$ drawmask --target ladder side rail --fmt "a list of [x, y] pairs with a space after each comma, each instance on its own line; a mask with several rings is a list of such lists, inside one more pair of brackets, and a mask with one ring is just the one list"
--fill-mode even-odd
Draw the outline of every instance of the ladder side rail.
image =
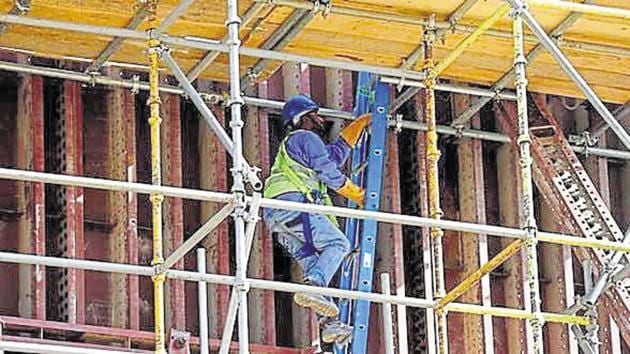
[[[386, 143], [388, 118], [390, 106], [390, 86], [379, 81], [376, 85], [372, 124], [372, 131], [368, 156], [366, 183], [365, 210], [379, 211], [380, 206], [380, 200], [382, 188]], [[361, 231], [358, 285], [356, 290], [366, 292], [372, 292], [373, 277], [378, 226], [376, 221], [368, 219], [363, 221], [363, 226]], [[354, 336], [352, 344], [352, 354], [365, 354], [367, 349], [367, 341], [370, 313], [370, 302], [360, 300], [355, 302], [354, 316]]]
[[[372, 90], [373, 74], [366, 72], [360, 72], [357, 81], [357, 89], [355, 99], [355, 106], [352, 114], [357, 117], [370, 111], [370, 99]], [[352, 150], [350, 179], [357, 185], [363, 186], [364, 180], [364, 173], [359, 170], [365, 161], [367, 149], [367, 134], [360, 139], [360, 143]], [[356, 255], [353, 255], [342, 262], [341, 272], [339, 280], [339, 288], [347, 290], [354, 290], [356, 262]], [[354, 250], [358, 244], [359, 229], [360, 223], [358, 219], [347, 218], [346, 223], [345, 234], [350, 244], [351, 249]], [[338, 319], [345, 324], [350, 324], [351, 318], [351, 308], [352, 300], [348, 299], [342, 299], [339, 303], [340, 314]], [[344, 348], [335, 347], [335, 354], [344, 354], [347, 350]], [[349, 200], [347, 204], [349, 208], [356, 208], [357, 204]]]

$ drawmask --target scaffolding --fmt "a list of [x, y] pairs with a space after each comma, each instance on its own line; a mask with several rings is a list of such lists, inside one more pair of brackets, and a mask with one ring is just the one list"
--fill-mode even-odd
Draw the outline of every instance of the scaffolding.
[[[399, 17], [386, 19], [422, 26], [425, 32], [423, 47], [424, 62], [422, 71], [415, 71], [407, 67], [393, 68], [311, 57], [273, 50], [242, 47], [239, 36], [240, 24], [237, 0], [227, 0], [226, 37], [222, 43], [167, 36], [162, 33], [193, 1], [184, 1], [160, 24], [156, 23], [157, 0], [148, 0], [134, 27], [125, 29], [23, 17], [16, 14], [0, 15], [0, 22], [147, 41], [149, 83], [118, 79], [19, 64], [0, 63], [1, 69], [149, 91], [152, 184], [146, 184], [14, 169], [0, 168], [0, 178], [124, 192], [147, 193], [152, 204], [153, 260], [149, 266], [0, 252], [0, 262], [37, 265], [135, 275], [152, 278], [154, 287], [155, 354], [166, 354], [164, 283], [168, 279], [233, 286], [220, 351], [228, 353], [234, 326], [238, 326], [239, 353], [249, 353], [247, 296], [250, 288], [289, 292], [306, 292], [336, 297], [433, 310], [436, 326], [434, 346], [438, 353], [448, 353], [447, 311], [527, 320], [527, 352], [544, 353], [542, 326], [547, 322], [564, 323], [576, 328], [593, 326], [595, 319], [587, 314], [542, 312], [538, 284], [537, 243], [542, 242], [579, 247], [616, 251], [611, 264], [614, 269], [630, 251], [628, 236], [621, 242], [538, 231], [534, 214], [532, 176], [528, 114], [525, 42], [533, 39], [523, 34], [523, 22], [531, 29], [535, 36], [573, 80], [625, 146], [630, 149], [630, 138], [628, 134], [534, 18], [523, 0], [508, 0], [476, 29], [436, 21], [432, 18], [420, 20]], [[430, 216], [423, 217], [300, 203], [262, 198], [257, 191], [262, 187], [257, 168], [244, 159], [241, 110], [245, 103], [279, 109], [281, 102], [242, 96], [240, 61], [242, 55], [268, 60], [293, 61], [319, 66], [357, 71], [367, 71], [380, 75], [383, 82], [422, 87], [426, 96], [425, 123], [391, 121], [393, 127], [426, 131]], [[430, 300], [390, 294], [386, 274], [383, 279], [383, 294], [344, 290], [249, 278], [247, 268], [260, 208], [272, 208], [333, 215], [380, 222], [431, 228], [434, 298]], [[505, 143], [511, 140], [501, 134], [462, 129], [461, 125], [469, 116], [458, 121], [459, 127], [440, 127], [435, 122], [435, 90], [468, 93], [485, 97], [515, 100], [518, 108], [521, 204], [522, 218], [520, 228], [487, 225], [442, 219], [437, 165], [440, 155], [437, 142], [438, 133], [459, 135]], [[160, 92], [180, 94], [189, 97], [231, 156], [233, 185], [229, 193], [162, 186], [160, 152]], [[509, 12], [513, 22], [515, 92], [501, 91], [506, 85], [499, 83], [489, 90], [465, 88], [437, 82], [438, 76], [469, 46]], [[172, 56], [168, 46], [185, 46], [213, 53], [227, 53], [229, 57], [229, 98], [231, 138], [208, 107], [206, 100], [216, 100], [218, 95], [198, 93], [191, 82], [201, 69], [196, 69], [187, 76]], [[517, 239], [450, 292], [445, 291], [442, 246], [443, 229]], [[529, 300], [524, 310], [453, 302], [484, 276], [523, 247], [527, 256], [526, 274]], [[198, 272], [171, 269], [173, 265], [196, 246], [208, 233], [229, 216], [234, 218], [236, 246], [236, 271], [234, 276], [206, 273], [202, 267]], [[222, 208], [185, 242], [165, 258], [162, 246], [162, 202], [167, 196], [225, 204]], [[528, 1], [531, 5], [624, 19], [630, 18], [630, 10], [562, 1]], [[452, 26], [469, 34], [446, 59], [437, 63], [434, 56], [434, 41]], [[323, 13], [343, 13], [355, 16], [374, 17], [370, 12], [353, 11], [316, 2], [273, 0], [274, 4]], [[179, 87], [160, 85], [158, 67], [161, 59], [179, 82]], [[587, 153], [629, 160], [627, 151], [589, 148]], [[98, 69], [117, 48], [113, 43], [91, 65], [91, 71]], [[599, 294], [616, 278], [611, 269], [597, 284], [594, 294]], [[26, 350], [21, 344], [0, 340], [0, 350]], [[343, 119], [352, 119], [348, 113], [323, 109], [322, 114]], [[456, 20], [477, 1], [467, 0], [453, 16]], [[135, 29], [145, 16], [149, 25], [145, 33]], [[391, 322], [391, 306], [383, 308], [387, 323]], [[42, 346], [39, 350], [50, 352], [72, 352]], [[586, 336], [587, 346], [596, 346], [595, 338]], [[588, 299], [592, 305], [598, 295], [591, 294]], [[393, 353], [392, 341], [387, 344], [387, 351]], [[213, 60], [204, 58], [204, 66]], [[592, 44], [591, 49], [605, 50]], [[579, 152], [588, 148], [573, 147]]]

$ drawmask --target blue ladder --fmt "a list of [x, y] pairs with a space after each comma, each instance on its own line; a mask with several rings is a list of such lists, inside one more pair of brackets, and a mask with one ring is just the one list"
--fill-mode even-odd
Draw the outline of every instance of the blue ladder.
[[[358, 79], [358, 85], [354, 115], [359, 116], [370, 111], [373, 113], [371, 132], [368, 143], [367, 134], [363, 137], [362, 142], [356, 146], [352, 153], [352, 179], [355, 184], [363, 186], [366, 191], [365, 210], [379, 211], [383, 177], [387, 129], [390, 101], [390, 89], [388, 85], [379, 82], [372, 74], [361, 72]], [[340, 289], [371, 292], [372, 288], [377, 234], [377, 222], [373, 220], [365, 220], [361, 223], [355, 219], [347, 219], [346, 226], [346, 234], [353, 250], [359, 244], [358, 264], [353, 257], [343, 263], [340, 281]], [[340, 321], [354, 326], [354, 331], [351, 354], [366, 354], [369, 324], [370, 302], [363, 300], [356, 300], [352, 309], [350, 300], [344, 299], [339, 303], [340, 309]], [[335, 346], [335, 354], [345, 354], [348, 349]], [[367, 172], [363, 171], [362, 167], [367, 161]], [[356, 208], [356, 204], [348, 202], [349, 207]], [[355, 273], [358, 266], [358, 275]]]

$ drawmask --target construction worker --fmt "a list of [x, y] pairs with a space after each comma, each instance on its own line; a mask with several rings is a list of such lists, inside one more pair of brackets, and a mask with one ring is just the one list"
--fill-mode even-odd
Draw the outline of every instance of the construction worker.
[[[281, 144], [270, 174], [265, 183], [264, 197], [295, 202], [304, 202], [323, 205], [333, 205], [327, 191], [330, 189], [363, 207], [365, 191], [354, 184], [340, 170], [364, 129], [370, 123], [371, 115], [365, 115], [356, 119], [341, 131], [338, 138], [332, 144], [325, 144], [321, 136], [325, 133], [324, 120], [318, 115], [319, 105], [307, 95], [297, 95], [287, 101], [282, 112], [283, 121], [288, 133]], [[351, 252], [349, 242], [339, 227], [335, 216], [275, 209], [265, 209], [264, 218], [271, 231], [277, 233], [277, 240], [304, 271], [303, 283], [314, 286], [327, 287], [344, 259]], [[300, 306], [313, 309], [317, 314], [320, 322], [322, 342], [329, 343], [335, 342], [343, 346], [351, 338], [352, 328], [338, 321], [339, 309], [333, 300], [325, 296], [303, 293], [296, 293], [293, 300]]]

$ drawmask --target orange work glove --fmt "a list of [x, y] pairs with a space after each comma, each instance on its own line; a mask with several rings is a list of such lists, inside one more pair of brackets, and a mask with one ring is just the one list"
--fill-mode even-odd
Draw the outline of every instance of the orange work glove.
[[344, 185], [336, 191], [336, 192], [354, 202], [362, 208], [363, 208], [364, 204], [365, 194], [365, 190], [362, 188], [354, 184], [350, 179], [346, 179]]
[[354, 147], [357, 143], [360, 136], [365, 127], [371, 122], [372, 116], [370, 113], [362, 115], [356, 119], [347, 126], [340, 132], [340, 136], [347, 142], [350, 147]]

